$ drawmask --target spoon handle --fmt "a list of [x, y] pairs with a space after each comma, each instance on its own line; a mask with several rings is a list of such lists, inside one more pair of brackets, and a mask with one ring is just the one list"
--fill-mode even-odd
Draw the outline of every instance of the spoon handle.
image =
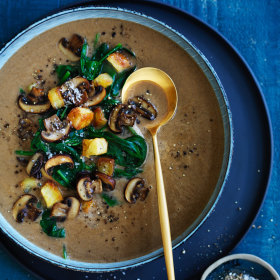
[[168, 280], [174, 280], [175, 278], [174, 269], [173, 256], [171, 239], [169, 219], [166, 198], [164, 184], [160, 159], [158, 147], [157, 136], [156, 134], [152, 136], [153, 140], [154, 153], [155, 161], [155, 166], [157, 186], [158, 204], [161, 230], [163, 245], [167, 272]]

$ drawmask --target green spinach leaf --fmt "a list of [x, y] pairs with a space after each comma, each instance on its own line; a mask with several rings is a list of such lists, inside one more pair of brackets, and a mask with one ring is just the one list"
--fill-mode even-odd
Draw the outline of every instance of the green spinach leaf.
[[43, 231], [49, 236], [59, 238], [63, 238], [66, 236], [65, 229], [63, 228], [58, 228], [56, 223], [56, 219], [54, 217], [50, 217], [50, 210], [45, 210], [43, 213], [42, 218], [40, 222], [40, 225]]

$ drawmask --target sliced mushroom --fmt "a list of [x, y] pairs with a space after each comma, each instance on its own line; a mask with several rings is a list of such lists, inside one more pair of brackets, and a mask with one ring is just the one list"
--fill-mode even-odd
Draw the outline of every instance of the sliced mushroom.
[[44, 123], [46, 130], [41, 132], [41, 135], [44, 140], [48, 142], [54, 142], [66, 138], [69, 133], [71, 128], [71, 123], [67, 120], [61, 121], [57, 115], [56, 114], [52, 116], [51, 117], [44, 120]]
[[57, 220], [58, 221], [62, 222], [66, 220], [68, 211], [69, 209], [68, 205], [65, 204], [61, 202], [58, 202], [53, 205], [50, 216], [53, 217], [55, 217]]
[[90, 89], [90, 85], [88, 80], [82, 77], [78, 76], [66, 82], [60, 87], [60, 91], [64, 100], [66, 105], [68, 104], [78, 106], [84, 104], [88, 99], [88, 93]]
[[46, 172], [43, 166], [40, 171], [41, 171], [42, 177], [50, 180], [53, 180], [53, 178], [48, 174]]
[[78, 199], [74, 197], [68, 197], [64, 199], [64, 203], [66, 203], [67, 204], [69, 208], [67, 218], [69, 219], [73, 219], [78, 215], [80, 208], [80, 203]]
[[46, 100], [46, 96], [43, 89], [42, 88], [32, 87], [28, 95], [26, 96], [28, 100], [29, 100], [35, 104], [37, 103], [44, 102]]
[[55, 155], [46, 162], [45, 167], [44, 167], [47, 174], [50, 175], [52, 174], [52, 171], [55, 166], [58, 166], [64, 164], [68, 164], [70, 168], [74, 168], [74, 163], [72, 159], [69, 155]]
[[23, 118], [19, 120], [19, 126], [17, 130], [18, 137], [22, 140], [24, 141], [28, 139], [32, 139], [34, 136], [34, 134], [37, 130], [37, 128], [33, 122], [33, 121], [27, 118]]
[[59, 49], [65, 54], [70, 61], [79, 61], [81, 55], [81, 51], [84, 41], [83, 37], [77, 34], [73, 34], [69, 41], [65, 38], [60, 39], [60, 40], [58, 44]]
[[44, 158], [42, 153], [35, 153], [29, 161], [27, 165], [26, 170], [28, 175], [34, 177], [38, 179], [40, 179], [42, 175], [41, 174], [40, 169], [42, 168], [43, 164], [43, 162]]
[[73, 219], [78, 215], [80, 208], [80, 203], [78, 199], [74, 197], [68, 197], [64, 199], [63, 202], [58, 202], [53, 205], [51, 212], [51, 217], [55, 217], [58, 221], [62, 222], [66, 220], [67, 219]]
[[113, 191], [115, 188], [116, 182], [112, 177], [100, 172], [95, 172], [95, 177], [101, 180], [102, 182], [103, 191]]
[[135, 111], [135, 106], [131, 105], [125, 105], [121, 110], [119, 113], [118, 120], [117, 119], [118, 125], [118, 127], [127, 126], [133, 126], [137, 118]]
[[14, 204], [12, 210], [12, 214], [14, 219], [19, 223], [23, 222], [24, 218], [26, 217], [34, 221], [38, 218], [42, 211], [34, 206], [38, 201], [36, 197], [32, 195], [28, 194], [27, 194], [20, 196]]
[[43, 102], [45, 103], [41, 103], [35, 104], [31, 103], [26, 97], [22, 96], [20, 96], [18, 100], [19, 107], [24, 111], [30, 113], [41, 113], [45, 112], [49, 109], [51, 105], [49, 101], [47, 100]]
[[110, 129], [115, 132], [118, 133], [122, 132], [122, 126], [133, 126], [137, 118], [135, 111], [135, 106], [133, 105], [119, 104], [111, 111], [108, 123]]
[[145, 188], [145, 183], [143, 179], [142, 178], [134, 177], [136, 178], [132, 178], [127, 184], [125, 190], [125, 198], [130, 204], [136, 203], [137, 199], [140, 199], [141, 201], [145, 200], [148, 194], [149, 190], [146, 186]]
[[154, 120], [157, 116], [157, 111], [154, 105], [143, 97], [141, 96], [136, 96], [128, 100], [128, 104], [137, 106], [136, 107], [136, 110], [141, 116], [150, 120]]
[[89, 95], [89, 99], [84, 104], [84, 106], [89, 107], [94, 106], [100, 103], [106, 96], [106, 90], [105, 88], [101, 86], [94, 87], [92, 87], [92, 89]]
[[83, 201], [89, 201], [93, 199], [93, 195], [96, 193], [101, 193], [102, 191], [102, 182], [100, 179], [94, 180], [93, 180], [89, 177], [84, 177], [80, 179], [77, 184], [77, 191], [80, 197]]
[[111, 111], [108, 123], [109, 127], [113, 132], [120, 133], [122, 132], [122, 130], [119, 126], [118, 128], [118, 119], [120, 111], [123, 109], [124, 105], [125, 104], [119, 104], [117, 105], [116, 105], [112, 111]]

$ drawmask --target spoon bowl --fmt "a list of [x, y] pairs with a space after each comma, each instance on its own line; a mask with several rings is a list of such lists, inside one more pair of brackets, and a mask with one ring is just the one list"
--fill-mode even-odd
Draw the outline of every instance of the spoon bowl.
[[128, 99], [128, 89], [132, 87], [135, 83], [143, 81], [150, 81], [160, 86], [165, 94], [167, 101], [167, 106], [166, 110], [166, 114], [159, 119], [157, 118], [153, 121], [149, 122], [146, 126], [148, 128], [152, 135], [156, 134], [158, 129], [169, 121], [174, 115], [176, 111], [178, 98], [177, 95], [177, 91], [174, 83], [167, 73], [157, 68], [149, 67], [144, 67], [137, 70], [130, 75], [127, 79], [123, 87], [122, 92], [122, 103], [126, 103]]
[[[159, 114], [156, 119], [149, 122], [145, 125], [152, 135], [154, 152], [156, 177], [159, 214], [161, 230], [167, 274], [169, 280], [175, 279], [173, 258], [171, 237], [168, 211], [166, 198], [163, 177], [158, 147], [157, 136], [158, 129], [165, 124], [174, 116], [177, 106], [177, 91], [173, 81], [166, 73], [159, 69], [150, 67], [145, 67], [133, 72], [128, 78], [122, 89], [122, 102], [126, 103], [128, 99], [128, 93], [130, 88], [141, 81], [154, 83], [161, 88], [164, 95], [160, 98], [166, 98], [167, 103], [166, 108], [158, 108], [160, 113], [164, 112], [164, 114]], [[138, 96], [137, 92], [135, 92]]]

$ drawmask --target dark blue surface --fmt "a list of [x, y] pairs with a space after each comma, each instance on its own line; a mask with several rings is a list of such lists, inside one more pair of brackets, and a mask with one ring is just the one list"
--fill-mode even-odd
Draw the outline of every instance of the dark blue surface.
[[[262, 103], [258, 90], [241, 62], [228, 46], [222, 43], [215, 33], [210, 32], [197, 22], [170, 9], [170, 15], [159, 12], [159, 7], [154, 9], [147, 6], [142, 9], [143, 13], [152, 14], [186, 35], [206, 56], [213, 65], [222, 81], [229, 99], [234, 116], [235, 137], [234, 164], [229, 180], [223, 194], [223, 199], [228, 202], [228, 212], [222, 203], [218, 204], [210, 219], [204, 224], [203, 228], [184, 245], [174, 251], [174, 255], [177, 279], [193, 279], [191, 275], [198, 269], [200, 270], [233, 247], [245, 232], [251, 222], [262, 199], [266, 183], [266, 176], [269, 166], [269, 140]], [[248, 1], [228, 1], [226, 6], [219, 1], [182, 1], [167, 1], [192, 12], [216, 27], [236, 45], [248, 61], [260, 80], [270, 108], [273, 112], [272, 121], [276, 124], [279, 106], [276, 75], [280, 72], [276, 65], [279, 58], [276, 54], [277, 38], [273, 37], [273, 30], [277, 31], [271, 17], [279, 20], [279, 2], [270, 1], [270, 5], [265, 6], [266, 1], [259, 1], [255, 3]], [[280, 248], [277, 234], [279, 234], [277, 210], [280, 211], [279, 192], [277, 186], [278, 170], [276, 166], [273, 175], [270, 189], [261, 213], [247, 236], [234, 252], [241, 252], [254, 253], [270, 262], [279, 271], [280, 261], [276, 256]], [[2, 29], [0, 36], [0, 42], [6, 42], [27, 25], [57, 8], [77, 1], [49, 1], [43, 5], [38, 1], [5, 1], [0, 3], [0, 17]], [[3, 279], [27, 279], [26, 273], [7, 256], [5, 252], [0, 251], [0, 268], [3, 273]], [[166, 276], [162, 259], [153, 264], [140, 268], [135, 274], [134, 271], [117, 274], [118, 278], [135, 279], [142, 276], [144, 272], [154, 271], [149, 278], [162, 279]], [[21, 11], [25, 16], [16, 18], [17, 11]], [[267, 64], [268, 58], [274, 59], [274, 63]], [[276, 142], [276, 157], [279, 151], [278, 142]], [[276, 129], [275, 136], [280, 133]], [[41, 271], [48, 268], [41, 267]]]

